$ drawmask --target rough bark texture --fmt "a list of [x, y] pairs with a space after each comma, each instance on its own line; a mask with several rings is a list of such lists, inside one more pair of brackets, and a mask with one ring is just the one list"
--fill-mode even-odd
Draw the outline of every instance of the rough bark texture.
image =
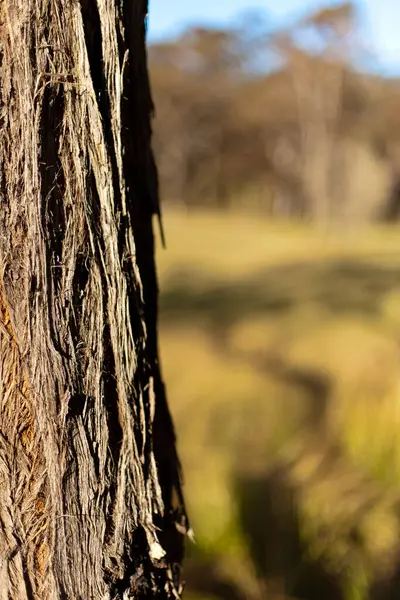
[[150, 145], [152, 106], [147, 73], [145, 43], [146, 0], [0, 0], [1, 168], [0, 257], [0, 600], [172, 598], [181, 594], [180, 567], [186, 522], [173, 429], [159, 369], [157, 347], [157, 286], [154, 259], [152, 217], [158, 206], [157, 176]]

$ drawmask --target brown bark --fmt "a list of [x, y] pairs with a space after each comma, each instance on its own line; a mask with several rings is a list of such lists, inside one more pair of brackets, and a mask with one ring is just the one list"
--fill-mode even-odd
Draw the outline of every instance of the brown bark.
[[0, 203], [0, 599], [111, 599], [176, 598], [181, 592], [180, 567], [186, 523], [174, 434], [159, 366], [157, 344], [157, 294], [152, 217], [158, 210], [157, 176], [151, 149], [151, 98], [147, 74], [144, 19], [148, 8], [143, 0], [0, 0], [0, 156], [1, 160]]

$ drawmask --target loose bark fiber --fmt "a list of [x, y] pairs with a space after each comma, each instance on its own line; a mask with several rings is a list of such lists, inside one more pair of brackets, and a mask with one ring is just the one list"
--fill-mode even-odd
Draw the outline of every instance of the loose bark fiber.
[[0, 513], [0, 600], [175, 598], [181, 594], [180, 566], [186, 522], [173, 430], [160, 373], [157, 348], [157, 295], [152, 218], [158, 207], [157, 177], [150, 144], [152, 106], [146, 64], [145, 37], [145, 0], [0, 0]]

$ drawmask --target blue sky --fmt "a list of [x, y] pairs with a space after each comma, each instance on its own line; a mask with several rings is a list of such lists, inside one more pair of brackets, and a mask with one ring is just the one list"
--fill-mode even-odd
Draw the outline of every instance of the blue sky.
[[[149, 37], [153, 40], [172, 35], [188, 24], [222, 24], [226, 23], [241, 11], [254, 7], [264, 9], [274, 21], [282, 23], [296, 14], [328, 5], [320, 0], [166, 0], [150, 0]], [[400, 74], [400, 0], [358, 0], [357, 4], [360, 8], [363, 20], [363, 28], [368, 45], [377, 55], [378, 63], [381, 70], [389, 74]]]

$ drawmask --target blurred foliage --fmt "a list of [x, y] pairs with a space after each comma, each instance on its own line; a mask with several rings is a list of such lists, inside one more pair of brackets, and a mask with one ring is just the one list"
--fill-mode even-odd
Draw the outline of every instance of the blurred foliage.
[[351, 232], [320, 231], [305, 224], [271, 221], [241, 214], [194, 211], [188, 214], [169, 208], [166, 214], [167, 252], [158, 252], [161, 283], [161, 355], [177, 429], [186, 480], [186, 492], [197, 543], [189, 548], [186, 569], [188, 600], [262, 600], [389, 600], [397, 597], [400, 578], [400, 262], [400, 231], [392, 226], [367, 226]]
[[355, 223], [380, 218], [397, 218], [400, 213], [400, 119], [398, 107], [400, 100], [400, 81], [371, 74], [367, 69], [372, 59], [364, 41], [360, 18], [355, 5], [346, 2], [294, 20], [284, 29], [277, 27], [267, 14], [247, 13], [228, 29], [194, 27], [183, 32], [178, 38], [150, 45], [149, 61], [156, 108], [155, 143], [164, 201], [179, 203], [189, 208], [196, 206], [238, 207], [277, 216], [291, 216], [319, 222], [335, 221]]

